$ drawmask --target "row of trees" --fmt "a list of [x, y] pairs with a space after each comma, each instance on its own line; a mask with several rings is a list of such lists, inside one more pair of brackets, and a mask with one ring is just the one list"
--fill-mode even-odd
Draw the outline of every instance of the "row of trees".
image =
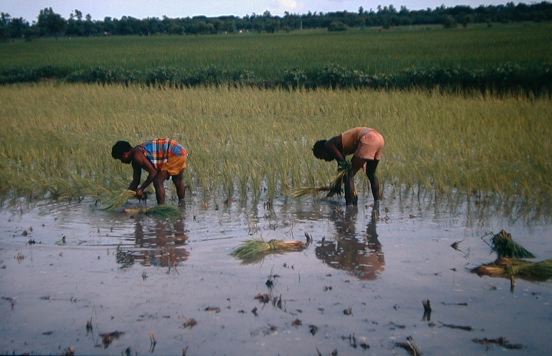
[[90, 13], [83, 17], [82, 11], [76, 10], [66, 19], [49, 8], [41, 10], [36, 21], [30, 24], [24, 18], [13, 18], [8, 14], [1, 12], [0, 17], [0, 38], [16, 38], [38, 36], [91, 36], [111, 34], [116, 35], [188, 34], [206, 34], [231, 33], [245, 31], [272, 32], [319, 28], [324, 28], [335, 31], [345, 30], [350, 27], [358, 28], [380, 26], [386, 28], [393, 26], [439, 24], [449, 27], [474, 23], [536, 21], [552, 21], [552, 3], [544, 2], [529, 5], [521, 3], [517, 4], [510, 2], [504, 5], [471, 7], [467, 6], [441, 7], [423, 10], [408, 10], [405, 6], [397, 10], [394, 6], [378, 6], [376, 10], [371, 9], [367, 11], [361, 7], [355, 12], [344, 11], [340, 12], [294, 14], [286, 12], [284, 16], [273, 16], [267, 11], [261, 15], [254, 14], [243, 17], [231, 16], [209, 17], [201, 16], [181, 18], [150, 18], [140, 19], [124, 16], [120, 19], [105, 17], [103, 21], [93, 20]]

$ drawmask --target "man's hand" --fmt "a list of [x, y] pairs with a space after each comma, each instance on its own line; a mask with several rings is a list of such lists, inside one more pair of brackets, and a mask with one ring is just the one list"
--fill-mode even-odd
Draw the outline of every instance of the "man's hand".
[[344, 171], [342, 170], [348, 171], [352, 169], [352, 163], [349, 161], [345, 159], [343, 160], [338, 161], [338, 167], [340, 171]]
[[144, 191], [142, 189], [138, 188], [135, 192], [136, 196], [136, 198], [141, 199], [145, 198], [144, 197]]

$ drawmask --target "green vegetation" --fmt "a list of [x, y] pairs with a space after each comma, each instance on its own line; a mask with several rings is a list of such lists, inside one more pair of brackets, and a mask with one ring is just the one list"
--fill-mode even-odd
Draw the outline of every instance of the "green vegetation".
[[[154, 137], [173, 137], [190, 150], [190, 163], [185, 178], [192, 191], [208, 200], [235, 197], [244, 202], [250, 197], [270, 199], [281, 194], [289, 196], [295, 188], [325, 185], [335, 176], [337, 166], [315, 159], [310, 149], [315, 140], [329, 137], [355, 125], [377, 127], [386, 137], [386, 151], [377, 172], [384, 187], [406, 187], [444, 194], [456, 191], [476, 200], [489, 193], [504, 197], [519, 198], [538, 206], [551, 200], [552, 108], [551, 98], [463, 96], [442, 93], [437, 91], [296, 90], [220, 87], [179, 89], [127, 86], [74, 85], [43, 83], [36, 85], [0, 86], [0, 182], [0, 194], [5, 198], [23, 196], [34, 199], [65, 197], [97, 196], [104, 190], [123, 191], [131, 180], [131, 167], [110, 158], [111, 147], [116, 140], [126, 139], [135, 145]], [[369, 192], [367, 178], [358, 174], [358, 193]]]
[[502, 230], [491, 238], [491, 248], [497, 254], [497, 258], [494, 262], [483, 264], [472, 269], [472, 272], [482, 276], [510, 278], [512, 291], [516, 282], [514, 279], [518, 277], [524, 279], [532, 281], [545, 281], [552, 278], [552, 259], [535, 262], [525, 260], [520, 258], [535, 258], [535, 255], [513, 240], [512, 235], [504, 230]]
[[515, 24], [449, 29], [418, 27], [404, 27], [388, 31], [360, 30], [341, 32], [305, 31], [288, 33], [197, 36], [176, 36], [38, 39], [30, 42], [20, 41], [0, 43], [0, 83], [34, 82], [44, 79], [57, 79], [71, 82], [167, 85], [176, 87], [226, 83], [267, 87], [308, 87], [430, 88], [437, 87], [464, 90], [523, 91], [537, 93], [549, 93], [552, 80], [552, 48], [549, 37], [552, 27], [552, 23], [522, 23]]
[[515, 242], [510, 234], [504, 230], [501, 230], [498, 234], [494, 235], [491, 240], [492, 244], [492, 248], [497, 254], [498, 258], [506, 257], [511, 258], [535, 258], [534, 254], [526, 249], [522, 246]]
[[114, 210], [122, 208], [125, 203], [127, 203], [128, 199], [134, 198], [137, 194], [131, 190], [126, 190], [113, 192], [106, 189], [102, 195], [97, 197], [103, 203], [102, 209], [107, 210]]
[[289, 31], [305, 29], [326, 28], [330, 31], [344, 31], [349, 28], [382, 27], [439, 24], [449, 28], [455, 27], [459, 24], [465, 27], [469, 24], [499, 22], [503, 23], [532, 21], [541, 22], [552, 20], [552, 4], [548, 2], [529, 4], [509, 2], [505, 5], [481, 5], [476, 8], [461, 5], [447, 8], [443, 5], [434, 9], [415, 10], [410, 11], [402, 5], [399, 11], [393, 5], [385, 6], [377, 6], [377, 11], [371, 9], [367, 11], [361, 6], [357, 12], [342, 11], [322, 13], [318, 12], [303, 14], [286, 13], [283, 17], [271, 15], [267, 10], [261, 15], [251, 14], [241, 18], [237, 16], [224, 16], [214, 17], [198, 16], [182, 18], [148, 18], [140, 20], [126, 15], [120, 19], [105, 17], [103, 21], [93, 20], [90, 13], [83, 17], [83, 13], [77, 9], [71, 12], [67, 21], [50, 7], [40, 10], [36, 23], [30, 24], [23, 18], [13, 18], [7, 13], [0, 13], [0, 39], [40, 36], [93, 36], [110, 34], [121, 35], [137, 35], [170, 34], [176, 35], [189, 34], [225, 34], [245, 31], [268, 32]]
[[292, 251], [302, 251], [306, 246], [304, 242], [295, 240], [278, 240], [274, 239], [267, 241], [260, 239], [251, 239], [243, 242], [241, 246], [232, 251], [232, 255], [240, 260], [244, 263], [252, 263], [261, 261], [266, 256], [270, 254], [287, 252]]
[[142, 206], [127, 207], [122, 209], [122, 211], [132, 217], [139, 215], [145, 215], [157, 218], [164, 219], [177, 219], [182, 217], [182, 210], [176, 206], [170, 205], [157, 205], [149, 208]]
[[552, 259], [535, 262], [513, 258], [499, 258], [494, 262], [482, 265], [472, 269], [472, 272], [482, 276], [509, 278], [513, 281], [514, 278], [519, 278], [531, 281], [546, 281], [552, 278]]
[[333, 196], [342, 192], [342, 187], [344, 178], [347, 173], [347, 170], [340, 167], [336, 176], [332, 180], [329, 185], [321, 187], [305, 187], [299, 188], [293, 191], [292, 196], [296, 198], [308, 195], [313, 195], [317, 194], [321, 192], [327, 192], [325, 196], [329, 197]]

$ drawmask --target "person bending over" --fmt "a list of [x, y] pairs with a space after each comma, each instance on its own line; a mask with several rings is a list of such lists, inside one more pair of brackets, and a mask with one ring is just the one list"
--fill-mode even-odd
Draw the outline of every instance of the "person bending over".
[[[327, 140], [318, 140], [313, 146], [312, 150], [315, 157], [327, 161], [336, 160], [340, 168], [348, 171], [344, 178], [345, 196], [347, 205], [357, 205], [357, 198], [354, 186], [354, 177], [358, 170], [363, 168], [370, 182], [375, 207], [379, 206], [379, 201], [381, 197], [379, 183], [376, 173], [377, 166], [382, 156], [384, 145], [384, 137], [376, 129], [364, 127], [356, 127], [348, 130]], [[347, 161], [346, 156], [353, 154], [351, 161]]]
[[[184, 204], [185, 188], [183, 180], [183, 173], [187, 165], [187, 159], [188, 153], [184, 147], [174, 140], [166, 138], [159, 138], [147, 141], [133, 148], [128, 141], [117, 141], [112, 148], [112, 157], [126, 164], [131, 164], [133, 169], [133, 178], [128, 189], [136, 192], [136, 198], [143, 198], [145, 190], [152, 182], [154, 186], [157, 202], [160, 205], [165, 203], [165, 194], [164, 181], [171, 178], [175, 186], [180, 205]], [[140, 185], [142, 169], [148, 172], [146, 180]]]

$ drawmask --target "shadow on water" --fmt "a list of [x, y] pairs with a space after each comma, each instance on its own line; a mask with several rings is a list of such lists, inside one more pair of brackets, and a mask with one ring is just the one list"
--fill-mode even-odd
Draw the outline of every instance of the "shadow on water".
[[188, 238], [185, 229], [184, 217], [176, 220], [150, 219], [143, 216], [139, 216], [135, 218], [134, 242], [134, 246], [118, 246], [116, 255], [117, 263], [122, 267], [127, 267], [135, 263], [139, 263], [144, 266], [172, 267], [176, 267], [181, 263], [187, 260], [189, 256], [189, 251], [185, 248]]
[[382, 247], [377, 235], [376, 223], [379, 216], [379, 211], [375, 209], [371, 211], [371, 216], [367, 225], [365, 233], [357, 233], [356, 226], [358, 211], [358, 207], [348, 207], [344, 209], [335, 209], [330, 217], [335, 226], [335, 235], [332, 241], [321, 240], [315, 250], [316, 257], [323, 261], [330, 267], [347, 271], [362, 280], [372, 280], [377, 278], [383, 272], [385, 265], [385, 261]]

